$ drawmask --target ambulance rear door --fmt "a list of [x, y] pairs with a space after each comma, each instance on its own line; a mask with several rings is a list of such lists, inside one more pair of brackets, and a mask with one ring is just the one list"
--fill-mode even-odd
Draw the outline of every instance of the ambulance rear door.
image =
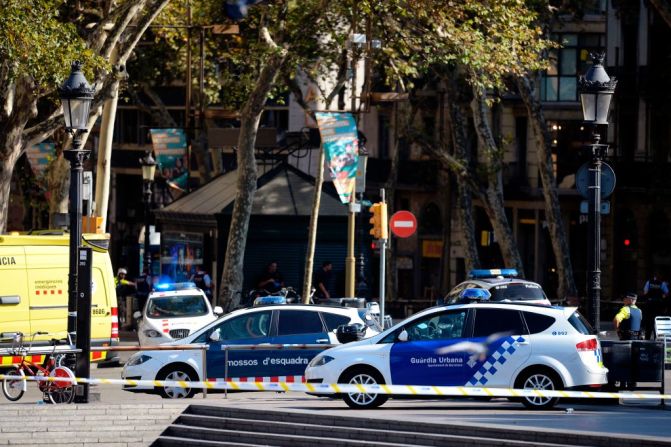
[[[28, 292], [26, 272], [26, 259], [24, 246], [0, 246], [0, 332], [22, 332], [26, 334], [30, 334], [29, 311], [30, 298]], [[0, 339], [0, 344], [6, 346], [10, 341]]]

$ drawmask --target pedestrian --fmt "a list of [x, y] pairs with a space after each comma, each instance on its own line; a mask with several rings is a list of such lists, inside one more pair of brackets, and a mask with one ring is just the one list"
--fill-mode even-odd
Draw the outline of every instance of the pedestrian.
[[640, 339], [641, 331], [641, 325], [643, 314], [641, 310], [636, 306], [637, 296], [635, 293], [627, 293], [622, 300], [624, 304], [613, 320], [614, 326], [620, 340], [636, 340]]
[[152, 288], [152, 280], [151, 275], [148, 274], [147, 270], [143, 270], [143, 272], [140, 276], [136, 278], [136, 291], [135, 295], [136, 299], [136, 310], [143, 311], [145, 305]]
[[136, 283], [127, 279], [127, 270], [123, 267], [118, 269], [117, 275], [115, 278], [115, 282], [118, 308], [119, 324], [122, 327], [126, 325], [126, 322], [131, 320], [127, 314], [129, 308], [132, 312], [132, 304], [127, 307], [127, 298], [135, 292], [136, 288]]
[[191, 276], [190, 281], [194, 282], [196, 286], [202, 290], [211, 301], [212, 295], [212, 281], [210, 275], [203, 269], [202, 265], [196, 266], [196, 272]]
[[645, 329], [646, 339], [649, 340], [654, 329], [654, 325], [655, 317], [664, 315], [666, 308], [667, 298], [669, 293], [668, 284], [660, 278], [659, 272], [655, 271], [651, 279], [647, 280], [643, 289], [643, 293], [645, 300], [644, 308], [645, 312], [644, 325]]
[[332, 271], [333, 265], [331, 261], [324, 261], [321, 268], [315, 272], [314, 278], [315, 292], [314, 297], [319, 301], [324, 301], [331, 298], [331, 294], [330, 290], [333, 277], [333, 273]]
[[257, 283], [257, 288], [260, 289], [265, 290], [270, 293], [276, 293], [280, 291], [285, 286], [284, 281], [282, 274], [278, 271], [278, 265], [277, 261], [271, 261], [267, 266], [265, 270], [261, 275], [259, 280]]

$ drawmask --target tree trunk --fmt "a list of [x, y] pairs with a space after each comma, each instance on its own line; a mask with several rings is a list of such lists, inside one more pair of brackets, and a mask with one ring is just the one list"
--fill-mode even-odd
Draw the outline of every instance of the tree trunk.
[[540, 102], [536, 96], [532, 79], [527, 76], [516, 78], [517, 87], [527, 109], [534, 135], [538, 157], [540, 175], [542, 183], [546, 218], [548, 225], [549, 233], [557, 267], [558, 281], [557, 297], [561, 299], [568, 295], [578, 296], [574, 278], [571, 258], [559, 202], [556, 181], [553, 170], [551, 147], [551, 138]]
[[309, 305], [312, 286], [312, 274], [314, 267], [314, 255], [316, 244], [316, 238], [320, 203], [323, 183], [325, 159], [325, 153], [323, 145], [321, 145], [317, 173], [317, 177], [315, 180], [315, 186], [313, 196], [312, 210], [310, 220], [308, 238], [308, 242], [304, 272], [303, 303]]
[[117, 80], [112, 88], [111, 94], [111, 98], [105, 101], [100, 129], [100, 138], [98, 150], [96, 173], [96, 184], [94, 201], [95, 203], [95, 215], [103, 219], [102, 225], [103, 231], [107, 226], [107, 221], [109, 198], [111, 167], [112, 146], [115, 120], [117, 107], [119, 87], [119, 81]]
[[[237, 191], [232, 213], [219, 295], [219, 303], [230, 312], [239, 305], [242, 292], [244, 255], [252, 206], [257, 184], [257, 177], [256, 160], [254, 151], [256, 138], [261, 115], [269, 93], [274, 85], [277, 74], [286, 58], [286, 52], [277, 49], [268, 59], [261, 71], [254, 87], [242, 109], [240, 117], [241, 126], [238, 143], [237, 162], [237, 171], [238, 175], [236, 187]], [[265, 40], [269, 42], [270, 38], [267, 28], [262, 28], [260, 32]]]
[[497, 145], [493, 135], [487, 114], [488, 107], [485, 101], [485, 92], [481, 90], [474, 90], [474, 98], [472, 106], [476, 130], [480, 144], [485, 153], [487, 176], [487, 185], [485, 195], [485, 210], [493, 227], [496, 240], [499, 246], [505, 267], [514, 268], [524, 277], [524, 271], [523, 266], [510, 224], [505, 213], [502, 178], [502, 166], [501, 162], [502, 152]]
[[[451, 79], [444, 79], [448, 94], [448, 109], [451, 135], [454, 148], [455, 157], [462, 162], [464, 166], [470, 166], [472, 154], [468, 129], [470, 128], [462, 98], [459, 92], [456, 82]], [[460, 224], [462, 241], [464, 245], [465, 267], [467, 271], [480, 267], [480, 263], [475, 234], [475, 224], [473, 216], [472, 191], [468, 183], [459, 180], [459, 174], [455, 172], [457, 176], [457, 195], [458, 219]], [[446, 168], [454, 172], [450, 165], [446, 165]], [[447, 151], [446, 146], [442, 150]]]

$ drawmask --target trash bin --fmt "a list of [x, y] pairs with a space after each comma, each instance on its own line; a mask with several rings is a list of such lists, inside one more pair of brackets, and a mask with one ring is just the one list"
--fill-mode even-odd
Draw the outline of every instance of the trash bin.
[[634, 381], [639, 382], [660, 382], [663, 380], [664, 368], [664, 343], [656, 341], [632, 341], [632, 347], [633, 371]]
[[608, 378], [609, 384], [614, 384], [614, 382], [632, 382], [634, 375], [632, 361], [632, 341], [620, 341], [602, 340], [600, 343], [602, 348], [604, 365], [608, 370]]

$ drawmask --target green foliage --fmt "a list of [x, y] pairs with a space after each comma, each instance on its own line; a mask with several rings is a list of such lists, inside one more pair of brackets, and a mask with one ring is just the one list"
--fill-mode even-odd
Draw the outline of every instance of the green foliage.
[[51, 90], [68, 75], [70, 70], [70, 61], [77, 60], [83, 61], [90, 77], [94, 67], [100, 66], [100, 62], [86, 46], [86, 42], [78, 36], [75, 26], [70, 23], [61, 23], [59, 15], [59, 8], [63, 2], [62, 0], [0, 0], [0, 64], [8, 66], [10, 79], [26, 75], [32, 78], [41, 92]]

